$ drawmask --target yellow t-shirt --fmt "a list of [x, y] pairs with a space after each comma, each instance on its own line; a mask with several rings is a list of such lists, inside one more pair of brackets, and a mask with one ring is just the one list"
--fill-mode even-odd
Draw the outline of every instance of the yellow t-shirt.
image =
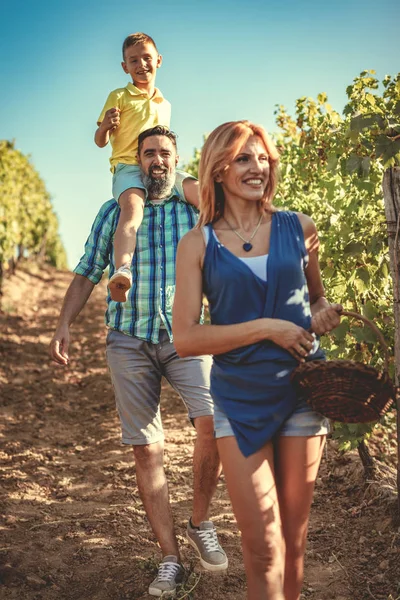
[[104, 118], [105, 112], [109, 109], [115, 107], [120, 109], [120, 125], [110, 136], [110, 141], [112, 148], [112, 155], [110, 159], [111, 171], [114, 172], [117, 163], [130, 164], [138, 164], [136, 156], [138, 147], [138, 137], [141, 132], [156, 125], [170, 126], [171, 106], [156, 87], [153, 98], [149, 98], [146, 93], [137, 88], [130, 82], [126, 87], [114, 90], [109, 95], [97, 122], [99, 126]]

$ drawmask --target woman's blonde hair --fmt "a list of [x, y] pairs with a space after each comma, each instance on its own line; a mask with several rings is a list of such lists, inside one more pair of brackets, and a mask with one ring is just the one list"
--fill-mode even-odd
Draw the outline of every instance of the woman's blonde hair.
[[224, 206], [224, 195], [221, 184], [216, 181], [216, 177], [231, 163], [251, 136], [256, 135], [261, 139], [267, 151], [270, 169], [269, 179], [263, 198], [259, 203], [261, 209], [271, 208], [277, 183], [278, 173], [279, 153], [269, 136], [263, 127], [254, 124], [246, 120], [223, 123], [209, 135], [202, 149], [199, 167], [200, 201], [200, 214], [198, 227], [214, 222], [223, 216]]

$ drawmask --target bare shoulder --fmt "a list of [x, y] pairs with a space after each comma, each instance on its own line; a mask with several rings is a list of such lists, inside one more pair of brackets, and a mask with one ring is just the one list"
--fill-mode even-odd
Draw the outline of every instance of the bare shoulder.
[[201, 230], [196, 228], [191, 230], [182, 237], [179, 243], [180, 252], [187, 252], [192, 255], [203, 255], [205, 246], [204, 238], [203, 234]]
[[184, 264], [188, 267], [191, 264], [190, 268], [194, 268], [198, 267], [202, 270], [205, 253], [205, 242], [203, 234], [201, 230], [196, 228], [191, 230], [182, 237], [179, 243], [178, 248], [177, 263]]
[[315, 224], [312, 218], [309, 216], [303, 213], [296, 213], [299, 219], [301, 226], [302, 226], [305, 237], [307, 237], [311, 235], [316, 235], [317, 231]]
[[302, 213], [296, 213], [298, 217], [303, 230], [304, 236], [305, 245], [308, 251], [309, 252], [314, 251], [318, 251], [319, 245], [318, 235], [316, 225], [311, 217]]

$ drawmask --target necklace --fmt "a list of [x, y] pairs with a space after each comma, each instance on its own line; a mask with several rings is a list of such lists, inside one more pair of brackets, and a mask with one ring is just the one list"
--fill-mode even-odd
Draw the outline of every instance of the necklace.
[[243, 246], [242, 246], [244, 251], [248, 252], [254, 247], [252, 246], [251, 241], [254, 237], [258, 230], [261, 224], [263, 214], [261, 214], [258, 222], [255, 229], [248, 240], [245, 239], [237, 230], [233, 228], [227, 220], [223, 217], [224, 220], [232, 231], [244, 242]]

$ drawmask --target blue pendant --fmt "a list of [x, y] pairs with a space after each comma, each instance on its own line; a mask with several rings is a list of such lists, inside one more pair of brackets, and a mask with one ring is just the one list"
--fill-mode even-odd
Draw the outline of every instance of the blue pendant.
[[253, 247], [251, 243], [249, 242], [245, 242], [247, 243], [244, 243], [242, 247], [243, 247], [244, 251], [249, 252], [252, 248]]

